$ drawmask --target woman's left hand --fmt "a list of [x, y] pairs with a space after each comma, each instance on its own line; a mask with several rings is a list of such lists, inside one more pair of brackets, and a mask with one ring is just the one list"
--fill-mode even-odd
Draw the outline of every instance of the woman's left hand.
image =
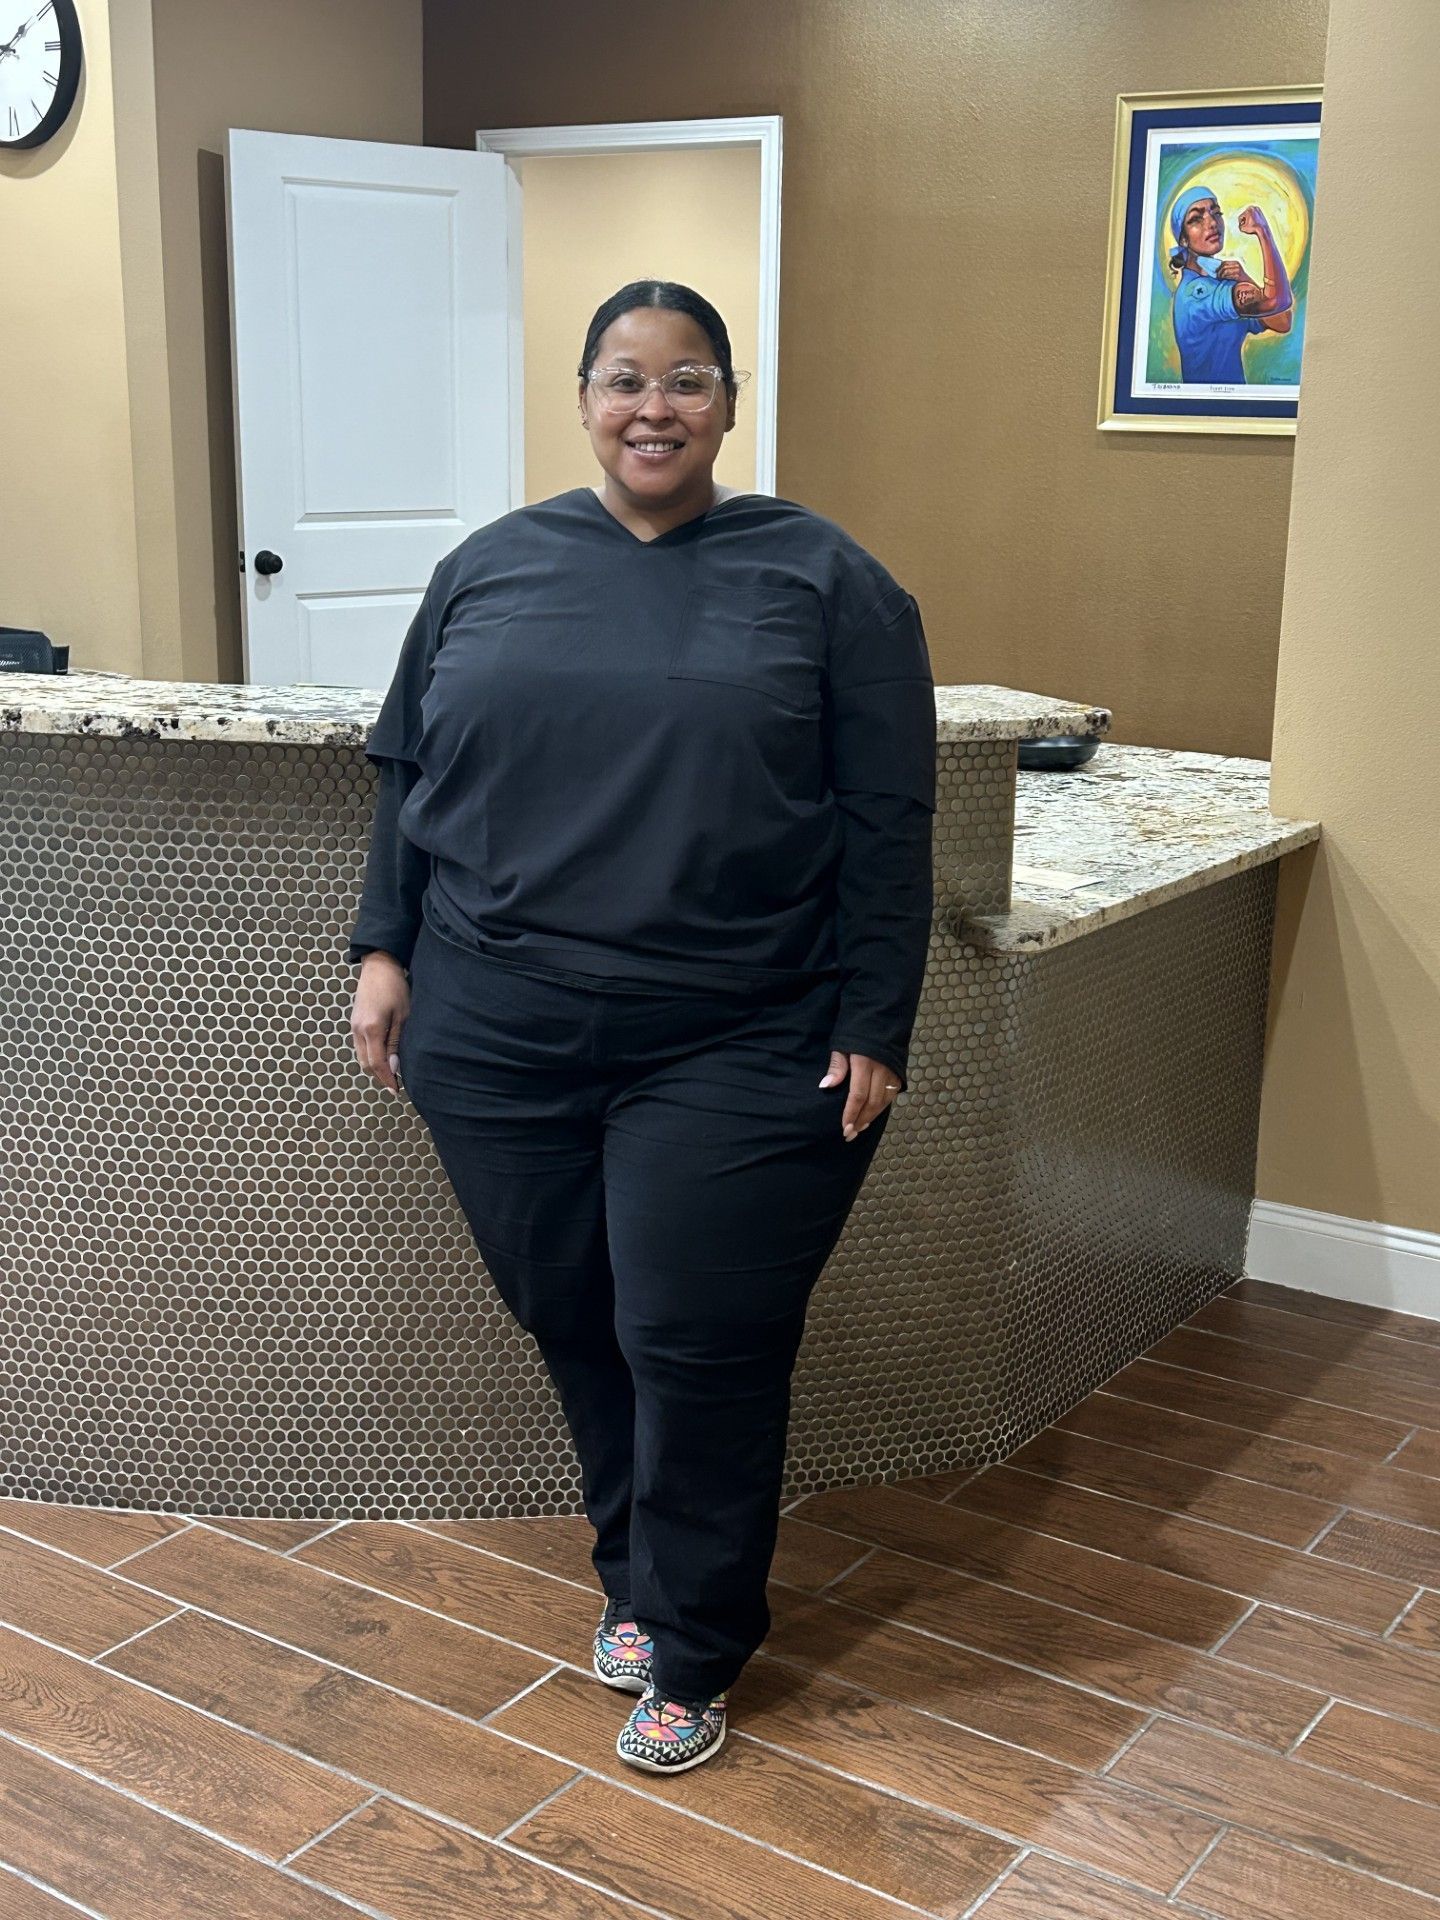
[[850, 1086], [842, 1117], [842, 1131], [847, 1139], [853, 1139], [893, 1101], [901, 1087], [892, 1069], [881, 1062], [857, 1052], [849, 1054], [832, 1049], [829, 1068], [819, 1084], [825, 1086], [837, 1084], [850, 1074]]

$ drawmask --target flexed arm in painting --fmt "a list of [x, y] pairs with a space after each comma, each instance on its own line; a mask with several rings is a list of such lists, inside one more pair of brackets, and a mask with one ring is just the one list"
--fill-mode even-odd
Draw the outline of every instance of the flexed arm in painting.
[[1237, 223], [1241, 231], [1256, 236], [1262, 252], [1263, 287], [1254, 282], [1237, 262], [1225, 261], [1216, 276], [1234, 281], [1234, 301], [1238, 314], [1259, 318], [1267, 329], [1279, 333], [1290, 332], [1293, 315], [1293, 293], [1288, 274], [1265, 215], [1259, 207], [1251, 205], [1242, 211]]

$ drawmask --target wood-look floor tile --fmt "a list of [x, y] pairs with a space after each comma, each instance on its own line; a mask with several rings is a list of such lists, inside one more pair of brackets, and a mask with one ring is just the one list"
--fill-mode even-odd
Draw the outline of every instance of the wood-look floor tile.
[[176, 1608], [110, 1575], [11, 1534], [0, 1534], [0, 1622], [37, 1634], [88, 1659], [171, 1614]]
[[976, 1910], [975, 1920], [1176, 1920], [1176, 1906], [1034, 1853], [1027, 1856]]
[[1336, 1701], [1295, 1751], [1296, 1757], [1407, 1796], [1440, 1805], [1440, 1731]]
[[596, 1613], [603, 1603], [590, 1552], [595, 1533], [584, 1515], [469, 1519], [456, 1521], [426, 1520], [409, 1523], [417, 1530], [587, 1586], [596, 1593]]
[[0, 1628], [0, 1731], [277, 1861], [362, 1802], [367, 1792], [333, 1773], [210, 1720], [86, 1662]]
[[638, 1804], [634, 1795], [602, 1781], [583, 1777], [568, 1792], [549, 1802], [508, 1837], [514, 1845], [558, 1867], [589, 1877], [619, 1896], [659, 1904], [677, 1920], [773, 1920], [777, 1912], [790, 1920], [902, 1920], [906, 1910], [882, 1895], [853, 1886], [760, 1845], [657, 1804]]
[[968, 1486], [943, 1506], [881, 1487], [824, 1491], [810, 1496], [796, 1511], [797, 1516], [851, 1535], [1090, 1613], [1198, 1646], [1208, 1646], [1245, 1612], [1246, 1599], [1162, 1570], [1126, 1563], [1110, 1555], [963, 1509]]
[[1220, 1297], [1207, 1304], [1185, 1323], [1188, 1327], [1242, 1341], [1262, 1350], [1298, 1354], [1378, 1373], [1393, 1381], [1440, 1389], [1440, 1346], [1426, 1346], [1385, 1334], [1348, 1327], [1263, 1306]]
[[636, 1920], [637, 1906], [593, 1887], [582, 1886], [552, 1870], [404, 1808], [381, 1801], [357, 1815], [304, 1854], [296, 1863], [308, 1876], [397, 1920], [514, 1920], [518, 1914], [542, 1916], [552, 1920]]
[[1245, 1301], [1343, 1325], [1380, 1332], [1440, 1349], [1440, 1322], [1394, 1310], [1324, 1296], [1245, 1276], [1221, 1297]]
[[1225, 1833], [1182, 1890], [1180, 1912], [1190, 1912], [1190, 1904], [1228, 1920], [1440, 1920], [1440, 1905], [1426, 1895], [1407, 1891], [1248, 1833], [1232, 1830]]
[[230, 1722], [488, 1834], [495, 1835], [565, 1781], [569, 1770], [437, 1709], [412, 1702], [376, 1684], [204, 1616], [188, 1613], [125, 1647], [100, 1663], [156, 1686]]
[[1424, 1585], [1440, 1588], [1440, 1532], [1403, 1524], [1371, 1515], [1347, 1513], [1314, 1549], [1314, 1555], [1365, 1568], [1407, 1581], [1411, 1586]]
[[363, 1590], [298, 1562], [199, 1528], [161, 1543], [136, 1564], [135, 1573], [164, 1594], [312, 1654], [471, 1717], [481, 1717], [546, 1671], [547, 1661]]
[[[592, 1604], [597, 1621], [602, 1599], [590, 1554], [594, 1532], [584, 1515], [421, 1522], [413, 1523], [416, 1529], [512, 1560], [590, 1588], [594, 1596]], [[866, 1549], [781, 1515], [771, 1574], [788, 1585], [814, 1592], [849, 1567]]]
[[1440, 1432], [1431, 1427], [1422, 1426], [1405, 1444], [1395, 1458], [1393, 1465], [1413, 1474], [1440, 1477]]
[[68, 1902], [64, 1902], [8, 1871], [0, 1864], [0, 1912], [6, 1920], [75, 1920], [76, 1908]]
[[737, 1726], [747, 1734], [998, 1831], [1006, 1839], [1044, 1846], [1074, 1863], [1114, 1874], [1149, 1891], [1167, 1892], [1219, 1830], [1214, 1820], [1130, 1790], [1111, 1776], [1100, 1778], [843, 1686], [822, 1675], [800, 1675], [761, 1654], [751, 1661], [731, 1692]]
[[[1340, 1503], [1315, 1499], [1209, 1468], [1195, 1466], [1053, 1426], [1009, 1456], [1004, 1467], [1235, 1530], [1290, 1547], [1303, 1548], [1340, 1512]], [[991, 1468], [974, 1477], [979, 1480], [998, 1469]]]
[[1107, 1393], [1096, 1393], [1069, 1411], [1049, 1434], [1085, 1435], [1309, 1497], [1330, 1509], [1349, 1506], [1422, 1526], [1440, 1527], [1440, 1485], [1419, 1474], [1331, 1450], [1223, 1424]]
[[1415, 1424], [1412, 1420], [1380, 1418], [1274, 1389], [1249, 1385], [1145, 1357], [1130, 1363], [1104, 1382], [1104, 1392], [1218, 1422], [1345, 1453], [1377, 1462], [1386, 1459]]
[[919, 1496], [943, 1501], [978, 1470], [974, 1466], [924, 1475], [903, 1476], [892, 1483], [902, 1490]]
[[1392, 1643], [1404, 1644], [1414, 1650], [1435, 1654], [1440, 1653], [1440, 1592], [1427, 1591], [1420, 1596], [1389, 1637]]
[[107, 1509], [9, 1498], [0, 1500], [0, 1528], [11, 1529], [35, 1541], [62, 1550], [101, 1568], [130, 1555], [189, 1524], [183, 1516], [156, 1513], [122, 1512]]
[[204, 1516], [204, 1524], [274, 1551], [287, 1552], [329, 1529], [334, 1523], [327, 1520], [297, 1520]]
[[944, 1814], [845, 1779], [744, 1737], [738, 1717], [716, 1758], [676, 1779], [641, 1774], [620, 1760], [614, 1746], [629, 1703], [573, 1672], [558, 1672], [496, 1716], [491, 1726], [581, 1766], [818, 1864], [946, 1919], [963, 1914], [1019, 1849]]
[[1089, 1617], [943, 1569], [881, 1551], [832, 1589], [835, 1601], [1052, 1673], [1080, 1687], [1093, 1687], [1143, 1708], [1158, 1709], [1193, 1722], [1280, 1749], [1288, 1747], [1322, 1708], [1327, 1695], [1302, 1685], [1242, 1671], [1213, 1655]]
[[1295, 1607], [1341, 1623], [1383, 1633], [1413, 1597], [1417, 1581], [1394, 1579], [1211, 1525], [998, 1466], [959, 1489], [949, 1506], [1121, 1557], [1132, 1568], [1149, 1567], [1254, 1599]]
[[868, 1690], [1080, 1767], [1099, 1768], [1144, 1723], [1144, 1712], [951, 1643], [941, 1641], [824, 1598], [810, 1598], [772, 1586], [769, 1591], [773, 1626], [763, 1645], [767, 1655], [830, 1674]]
[[1386, 1640], [1379, 1640], [1342, 1627], [1261, 1606], [1225, 1642], [1218, 1657], [1321, 1688], [1336, 1697], [1383, 1712], [1391, 1712], [1440, 1726], [1440, 1666], [1428, 1655]]
[[603, 1605], [602, 1595], [421, 1531], [384, 1522], [357, 1522], [300, 1550], [292, 1559], [296, 1565], [321, 1567], [482, 1630], [504, 1636], [552, 1659], [589, 1662], [595, 1628]]
[[826, 1587], [858, 1561], [868, 1549], [863, 1543], [857, 1543], [833, 1532], [787, 1516], [782, 1518], [770, 1576], [787, 1586], [811, 1593]]
[[354, 1909], [172, 1819], [0, 1738], [0, 1858], [111, 1920], [353, 1920]]
[[1165, 1336], [1145, 1353], [1150, 1360], [1383, 1419], [1440, 1427], [1440, 1386], [1425, 1386], [1396, 1380], [1339, 1362], [1289, 1353], [1183, 1327]]
[[1113, 1767], [1109, 1776], [1215, 1817], [1241, 1825], [1343, 1865], [1356, 1866], [1424, 1892], [1440, 1891], [1440, 1810], [1416, 1804], [1360, 1782], [1176, 1723], [1160, 1721], [1143, 1733]]

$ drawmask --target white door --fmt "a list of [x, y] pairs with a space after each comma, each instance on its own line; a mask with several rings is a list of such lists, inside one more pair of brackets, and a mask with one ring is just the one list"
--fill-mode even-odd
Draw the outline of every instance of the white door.
[[472, 530], [523, 502], [522, 417], [520, 411], [520, 212], [518, 179], [500, 154], [231, 129], [226, 159], [236, 443], [246, 680], [260, 684], [388, 685], [405, 631], [436, 563]]

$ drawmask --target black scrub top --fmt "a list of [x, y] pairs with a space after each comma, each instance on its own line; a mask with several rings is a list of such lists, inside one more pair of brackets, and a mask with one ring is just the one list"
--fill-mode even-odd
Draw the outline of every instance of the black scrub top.
[[511, 512], [471, 534], [436, 565], [365, 750], [381, 774], [365, 884], [348, 959], [382, 948], [408, 967], [421, 924], [506, 964], [623, 990], [687, 989], [760, 996], [838, 978], [840, 1007], [829, 1046], [881, 1060], [905, 1084], [909, 1042], [925, 970], [933, 906], [932, 826], [936, 803], [936, 713], [933, 677], [917, 603], [878, 561], [835, 523], [789, 499], [737, 495], [647, 542], [626, 528], [587, 486]]

